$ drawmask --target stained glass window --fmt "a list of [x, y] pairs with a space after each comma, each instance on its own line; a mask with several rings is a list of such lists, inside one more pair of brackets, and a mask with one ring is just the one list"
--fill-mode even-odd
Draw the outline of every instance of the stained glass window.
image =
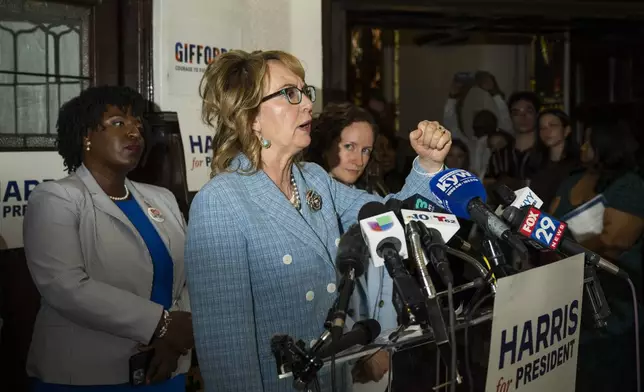
[[89, 68], [89, 39], [88, 35], [89, 9], [56, 3], [17, 0], [0, 2], [0, 120], [0, 148], [9, 149], [54, 148], [55, 127], [59, 106], [90, 85]]

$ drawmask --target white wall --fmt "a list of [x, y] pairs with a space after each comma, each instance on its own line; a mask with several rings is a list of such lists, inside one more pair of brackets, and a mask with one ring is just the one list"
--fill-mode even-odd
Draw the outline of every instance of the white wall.
[[401, 31], [401, 42], [399, 63], [400, 75], [400, 121], [401, 131], [413, 129], [421, 119], [442, 120], [444, 106], [454, 74], [460, 72], [483, 70], [490, 72], [495, 76], [500, 87], [507, 97], [514, 91], [527, 89], [529, 83], [527, 62], [528, 46], [506, 45], [417, 46], [411, 43], [415, 31]]
[[[198, 86], [205, 63], [183, 64], [175, 60], [175, 43], [180, 42], [229, 49], [257, 50], [281, 49], [292, 53], [302, 61], [307, 72], [307, 82], [317, 87], [321, 94], [322, 78], [322, 51], [321, 0], [154, 0], [154, 69], [155, 101], [163, 111], [178, 111], [186, 157], [188, 184], [190, 191], [197, 191], [209, 178], [209, 166], [205, 149], [205, 137], [213, 133], [202, 124], [200, 116], [200, 100], [198, 94]], [[190, 135], [195, 140], [201, 136], [201, 153], [197, 150], [193, 153], [190, 146]], [[320, 93], [316, 110], [322, 102]], [[185, 67], [178, 71], [177, 65]], [[196, 163], [201, 166], [193, 168]]]

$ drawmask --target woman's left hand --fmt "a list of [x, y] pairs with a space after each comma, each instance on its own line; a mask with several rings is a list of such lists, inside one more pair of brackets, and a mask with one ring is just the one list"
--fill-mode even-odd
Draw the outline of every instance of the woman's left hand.
[[444, 161], [450, 149], [452, 142], [451, 133], [437, 122], [421, 121], [418, 125], [417, 129], [411, 132], [409, 136], [411, 145], [419, 157], [419, 165], [429, 173], [433, 173], [439, 171], [443, 167]]
[[172, 348], [167, 342], [162, 339], [155, 339], [151, 345], [140, 347], [139, 350], [142, 351], [153, 350], [153, 355], [149, 365], [146, 371], [146, 384], [156, 384], [162, 382], [171, 378], [178, 366], [178, 361], [182, 354], [182, 353]]

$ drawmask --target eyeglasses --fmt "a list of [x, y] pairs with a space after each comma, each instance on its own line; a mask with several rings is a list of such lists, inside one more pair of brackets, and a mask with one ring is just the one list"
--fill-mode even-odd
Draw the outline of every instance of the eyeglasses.
[[277, 97], [281, 95], [285, 96], [290, 104], [296, 105], [301, 103], [303, 94], [307, 96], [311, 101], [311, 102], [315, 102], [316, 98], [316, 91], [315, 87], [311, 86], [305, 85], [302, 90], [294, 86], [284, 88], [274, 93], [268, 95], [263, 98], [260, 102], [264, 102], [273, 98]]

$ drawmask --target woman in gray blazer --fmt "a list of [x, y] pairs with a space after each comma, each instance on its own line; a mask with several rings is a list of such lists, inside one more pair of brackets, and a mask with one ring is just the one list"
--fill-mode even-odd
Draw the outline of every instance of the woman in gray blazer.
[[91, 87], [62, 106], [59, 114], [57, 148], [70, 175], [66, 178], [41, 184], [31, 194], [24, 223], [24, 240], [27, 262], [33, 279], [42, 297], [28, 358], [27, 371], [33, 379], [33, 390], [40, 392], [131, 391], [138, 380], [150, 384], [136, 391], [173, 392], [185, 391], [184, 375], [190, 364], [190, 350], [193, 346], [190, 308], [184, 273], [183, 256], [185, 224], [174, 196], [167, 189], [129, 181], [126, 175], [136, 167], [144, 149], [142, 114], [146, 104], [140, 94], [127, 87]]
[[[288, 334], [309, 342], [320, 335], [329, 309], [337, 298], [335, 255], [341, 232], [356, 222], [359, 209], [367, 202], [384, 199], [369, 193], [348, 187], [334, 180], [319, 165], [299, 163], [299, 157], [311, 140], [312, 102], [316, 99], [315, 88], [306, 84], [302, 65], [294, 56], [280, 51], [254, 52], [233, 51], [220, 55], [207, 69], [202, 80], [203, 118], [214, 129], [212, 178], [192, 201], [185, 254], [200, 369], [207, 392], [250, 391], [257, 392], [291, 391], [292, 380], [278, 380], [275, 361], [269, 342], [274, 334]], [[410, 135], [410, 141], [418, 156], [404, 188], [396, 197], [405, 198], [417, 193], [429, 195], [428, 178], [441, 170], [451, 142], [450, 133], [436, 123], [424, 121]], [[386, 276], [380, 290], [355, 310], [355, 319], [370, 318], [368, 303], [384, 302], [375, 316], [385, 328], [395, 327], [395, 313], [391, 304], [392, 282]], [[337, 372], [339, 391], [351, 386], [346, 369]], [[322, 372], [319, 379], [322, 390], [331, 391], [331, 376]]]

